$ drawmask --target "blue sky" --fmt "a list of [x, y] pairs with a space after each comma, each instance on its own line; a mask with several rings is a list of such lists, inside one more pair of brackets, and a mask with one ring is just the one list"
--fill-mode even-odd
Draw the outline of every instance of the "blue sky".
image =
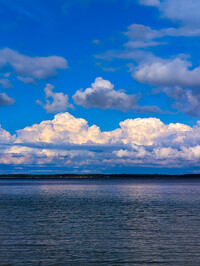
[[0, 173], [62, 173], [66, 172], [85, 173], [181, 173], [198, 172], [200, 155], [199, 135], [200, 97], [200, 83], [199, 48], [200, 40], [200, 2], [193, 0], [81, 0], [38, 0], [34, 1], [16, 0], [0, 0], [0, 31], [1, 35], [0, 54], [0, 125]]

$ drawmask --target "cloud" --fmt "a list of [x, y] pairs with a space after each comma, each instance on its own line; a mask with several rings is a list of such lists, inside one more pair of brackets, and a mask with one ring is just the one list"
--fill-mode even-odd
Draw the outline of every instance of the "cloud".
[[199, 116], [200, 114], [200, 95], [194, 95], [192, 91], [188, 89], [186, 90], [185, 90], [183, 95], [181, 99], [178, 100], [173, 103], [173, 107], [178, 108], [176, 109], [180, 110], [185, 113], [192, 116]]
[[158, 7], [160, 11], [163, 16], [172, 20], [180, 22], [181, 24], [185, 26], [185, 25], [189, 26], [196, 27], [200, 24], [199, 20], [200, 12], [200, 5], [199, 1], [193, 0], [188, 1], [186, 0], [165, 0], [161, 2], [161, 3]]
[[155, 39], [159, 39], [164, 37], [167, 36], [171, 36], [176, 37], [183, 36], [187, 37], [200, 36], [200, 31], [199, 27], [197, 28], [186, 27], [184, 26], [177, 28], [169, 28], [153, 29], [148, 26], [143, 25], [139, 24], [133, 24], [128, 27], [128, 31], [124, 33], [129, 39], [129, 41], [123, 45], [125, 46], [125, 47], [137, 49], [138, 48], [146, 48], [148, 47], [162, 45], [167, 44], [166, 42], [156, 41], [155, 40]]
[[13, 87], [11, 83], [8, 79], [2, 78], [4, 79], [0, 79], [0, 85], [4, 88], [12, 88]]
[[9, 72], [5, 72], [7, 73], [3, 73], [3, 76], [7, 78], [10, 77], [11, 73]]
[[188, 61], [180, 58], [176, 58], [174, 59], [164, 60], [160, 59], [160, 60], [156, 62], [150, 63], [149, 62], [140, 64], [133, 72], [133, 78], [142, 83], [153, 85], [162, 86], [169, 86], [192, 87], [198, 87], [200, 84], [200, 67], [195, 68], [191, 69], [192, 64]]
[[139, 0], [139, 3], [143, 5], [150, 6], [159, 6], [160, 5], [160, 1], [158, 0]]
[[68, 113], [56, 114], [53, 120], [43, 121], [39, 124], [34, 125], [17, 131], [16, 135], [12, 136], [6, 131], [0, 128], [0, 163], [6, 165], [23, 166], [31, 167], [35, 164], [42, 169], [53, 166], [55, 171], [61, 167], [63, 169], [71, 169], [71, 171], [80, 171], [90, 170], [94, 172], [101, 171], [122, 165], [126, 170], [126, 167], [162, 167], [163, 169], [172, 168], [188, 168], [200, 166], [200, 121], [194, 127], [179, 123], [164, 124], [161, 120], [154, 118], [142, 118], [130, 119], [120, 122], [120, 126], [112, 131], [102, 132], [99, 127], [95, 125], [89, 126], [86, 120], [81, 118], [76, 118]]
[[141, 48], [145, 48], [158, 45], [165, 44], [164, 42], [152, 41], [155, 39], [160, 38], [164, 36], [164, 33], [160, 30], [151, 29], [150, 27], [139, 24], [133, 24], [128, 27], [128, 31], [124, 33], [129, 39], [129, 40], [124, 46], [128, 48], [132, 48], [134, 49]]
[[113, 50], [109, 50], [104, 53], [99, 55], [95, 55], [96, 58], [110, 61], [114, 59], [124, 59], [133, 60], [138, 63], [138, 61], [148, 61], [153, 60], [155, 56], [150, 52], [146, 50], [159, 45], [167, 45], [166, 38], [162, 42], [162, 38], [167, 36], [176, 37], [200, 37], [200, 24], [199, 19], [200, 11], [200, 4], [198, 1], [194, 0], [189, 1], [185, 0], [165, 0], [161, 1], [153, 0], [140, 0], [139, 3], [143, 5], [149, 6], [153, 6], [159, 9], [163, 17], [171, 19], [176, 24], [174, 27], [166, 28], [153, 29], [149, 26], [138, 24], [134, 24], [130, 25], [124, 35], [128, 37], [128, 41], [123, 45], [124, 47], [123, 49]]
[[128, 31], [124, 34], [131, 40], [138, 41], [143, 41], [150, 40], [162, 37], [163, 35], [159, 30], [155, 30], [149, 27], [150, 26], [146, 26], [139, 24], [133, 24], [128, 27]]
[[163, 90], [162, 91], [168, 96], [174, 99], [178, 100], [182, 98], [184, 96], [185, 92], [181, 87], [176, 86], [173, 88], [166, 88], [168, 87], [163, 88]]
[[[13, 144], [4, 149], [0, 156], [0, 163], [22, 165], [29, 165], [34, 163], [40, 165], [49, 165], [53, 164], [58, 167], [70, 167], [73, 169], [90, 169], [93, 165], [93, 172], [97, 169], [112, 167], [119, 165], [126, 167], [140, 166], [147, 167], [172, 167], [189, 167], [192, 165], [199, 165], [200, 151], [199, 145], [200, 137], [200, 128], [198, 124], [192, 128], [186, 125], [180, 123], [167, 125], [158, 119], [154, 118], [142, 119], [128, 119], [120, 123], [120, 127], [112, 131], [101, 132], [100, 128], [95, 125], [89, 126], [86, 120], [74, 117], [68, 113], [63, 113], [55, 116], [53, 120], [45, 121], [27, 128], [17, 131], [17, 136]], [[43, 146], [45, 142], [54, 146]], [[102, 151], [98, 152], [98, 147]], [[32, 144], [39, 145], [34, 147]]]
[[186, 36], [184, 37], [193, 36], [200, 36], [200, 29], [182, 28], [184, 27], [178, 28], [169, 28], [153, 29], [148, 26], [143, 25], [139, 24], [132, 24], [128, 28], [128, 30], [123, 34], [128, 37], [128, 41], [123, 45], [124, 49], [113, 50], [109, 50], [102, 54], [95, 55], [95, 58], [103, 60], [111, 61], [115, 59], [134, 60], [136, 63], [147, 62], [151, 62], [161, 60], [157, 56], [147, 49], [160, 45], [167, 45], [166, 39], [165, 41], [161, 41], [163, 37], [170, 36], [176, 37], [179, 36]]
[[183, 25], [198, 26], [200, 22], [199, 23], [200, 9], [200, 5], [199, 1], [193, 0], [187, 1], [189, 0], [165, 0], [161, 1], [157, 0], [139, 0], [139, 4], [145, 5], [148, 6], [153, 6], [157, 7], [160, 11], [162, 16], [171, 20], [178, 22]]
[[163, 42], [162, 39], [167, 36], [176, 37], [191, 37], [200, 36], [200, 27], [194, 28], [187, 26], [182, 26], [178, 28], [169, 28], [153, 29], [148, 26], [143, 25], [139, 24], [132, 24], [128, 28], [128, 30], [123, 34], [128, 37], [128, 41], [123, 45], [123, 49], [113, 50], [109, 50], [101, 54], [95, 54], [95, 58], [108, 61], [112, 61], [114, 59], [134, 60], [137, 63], [145, 62], [149, 62], [151, 63], [155, 61], [161, 60], [149, 50], [152, 46], [153, 47], [160, 45], [167, 45], [166, 38]]
[[55, 115], [54, 119], [50, 121], [44, 121], [38, 125], [36, 124], [31, 127], [27, 127], [21, 130], [17, 131], [18, 137], [16, 141], [18, 143], [35, 143], [39, 142], [59, 144], [85, 144], [89, 142], [99, 144], [103, 144], [107, 142], [109, 137], [104, 134], [102, 135], [99, 128], [96, 125], [89, 127], [87, 121], [83, 119], [79, 118], [75, 118], [75, 117], [66, 112], [67, 113], [63, 113]]
[[[197, 28], [181, 24], [181, 27], [177, 28], [173, 28], [153, 29], [147, 26], [137, 24], [133, 24], [128, 27], [128, 31], [124, 33], [128, 38], [130, 40], [124, 44], [124, 50], [110, 50], [101, 55], [96, 56], [96, 58], [110, 61], [114, 59], [121, 59], [134, 61], [133, 64], [129, 62], [129, 71], [132, 75], [133, 79], [141, 83], [161, 87], [163, 92], [169, 97], [174, 100], [172, 107], [183, 113], [194, 116], [199, 116], [200, 114], [198, 106], [200, 102], [200, 93], [199, 89], [200, 83], [200, 66], [193, 67], [188, 55], [180, 55], [167, 59], [163, 59], [144, 49], [167, 43], [160, 41], [163, 37], [170, 36], [183, 36], [187, 37], [196, 36], [200, 36], [200, 29], [198, 26]], [[183, 88], [183, 96], [177, 100], [169, 93], [166, 94], [163, 89], [167, 89], [171, 90], [173, 87], [173, 92], [178, 93], [176, 87]]]
[[133, 108], [136, 103], [136, 95], [128, 95], [122, 91], [116, 91], [115, 92], [114, 87], [110, 82], [110, 81], [102, 79], [101, 77], [97, 78], [96, 78], [94, 83], [92, 84], [90, 88], [87, 88], [84, 92], [83, 90], [79, 90], [73, 95], [73, 99], [76, 104], [82, 106], [86, 108], [95, 107], [100, 108], [105, 110], [110, 108], [114, 109], [118, 109], [124, 111], [128, 110], [132, 108]]
[[101, 64], [97, 64], [97, 66], [98, 66], [103, 70], [101, 71], [108, 72], [115, 72], [121, 69], [119, 68], [121, 67], [109, 67], [101, 66]]
[[0, 106], [6, 106], [14, 104], [15, 100], [14, 99], [9, 97], [8, 95], [4, 93], [0, 93]]
[[[26, 77], [40, 79], [46, 79], [57, 74], [57, 70], [60, 69], [65, 69], [69, 66], [67, 66], [67, 62], [64, 58], [57, 56], [40, 57], [36, 56], [37, 57], [32, 57], [20, 54], [19, 52], [12, 50], [8, 48], [5, 48], [0, 50], [0, 69], [2, 69], [8, 65], [10, 65], [14, 70], [15, 74], [16, 74], [25, 78]], [[22, 77], [21, 80], [22, 82]], [[24, 83], [24, 78], [23, 81]]]
[[[166, 125], [158, 119], [154, 118], [149, 118], [143, 119], [139, 118], [135, 119], [128, 119], [120, 123], [120, 127], [113, 131], [101, 132], [99, 127], [95, 125], [89, 126], [86, 120], [80, 118], [76, 118], [68, 113], [62, 113], [56, 115], [53, 120], [45, 121], [17, 131], [17, 137], [15, 141], [15, 145], [35, 144], [42, 146], [29, 146], [32, 147], [45, 147], [44, 143], [55, 145], [56, 148], [66, 149], [67, 145], [84, 145], [85, 148], [94, 146], [95, 148], [98, 145], [104, 149], [107, 146], [116, 147], [116, 145], [132, 148], [136, 146], [155, 146], [172, 145], [183, 145], [183, 139], [190, 133], [196, 130], [200, 131], [199, 127], [195, 128], [195, 130], [188, 126], [180, 123]], [[51, 150], [54, 146], [50, 146]]]
[[125, 45], [126, 47], [135, 49], [142, 48], [152, 47], [157, 46], [162, 44], [166, 44], [163, 42], [147, 41], [143, 42], [145, 41], [129, 41], [131, 42], [127, 42]]
[[80, 105], [86, 108], [96, 107], [104, 110], [107, 109], [117, 109], [125, 112], [126, 111], [131, 110], [135, 112], [155, 113], [159, 113], [162, 111], [158, 107], [154, 106], [139, 106], [137, 103], [141, 96], [139, 94], [131, 95], [126, 94], [124, 91], [120, 90], [116, 91], [110, 81], [104, 79], [99, 76], [92, 85], [84, 91], [82, 89], [77, 91], [72, 97], [76, 105]]
[[32, 84], [37, 85], [37, 83], [33, 78], [29, 77], [17, 76], [17, 79], [26, 84]]
[[190, 127], [183, 124], [178, 124], [180, 123], [166, 125], [159, 119], [154, 118], [150, 118], [142, 119], [139, 118], [135, 119], [128, 119], [120, 123], [120, 126], [122, 131], [123, 143], [125, 143], [131, 145], [133, 144], [140, 145], [150, 146], [158, 144], [162, 146], [167, 140], [165, 139], [169, 138], [172, 142], [177, 140], [182, 134], [184, 132], [190, 131]]
[[[159, 45], [166, 44], [166, 36], [177, 37], [183, 36], [188, 37], [200, 36], [200, 28], [197, 23], [189, 22], [191, 13], [187, 20], [174, 20], [179, 27], [169, 28], [153, 29], [148, 26], [137, 24], [133, 24], [129, 26], [127, 31], [124, 34], [128, 37], [128, 41], [123, 45], [124, 49], [113, 50], [109, 50], [103, 54], [95, 56], [97, 59], [101, 59], [110, 62], [115, 59], [119, 59], [128, 60], [129, 71], [134, 79], [140, 83], [157, 86], [159, 87], [159, 91], [164, 93], [174, 100], [172, 107], [183, 113], [193, 116], [199, 116], [200, 114], [199, 108], [200, 98], [200, 93], [199, 89], [200, 83], [200, 66], [194, 67], [192, 63], [188, 58], [190, 57], [184, 54], [175, 56], [168, 59], [159, 58], [150, 51], [150, 48]], [[165, 6], [169, 7], [166, 12], [170, 11], [170, 7], [173, 11], [175, 5], [177, 7], [174, 12], [179, 10], [177, 4], [178, 2], [181, 6], [182, 13], [185, 9], [181, 1], [176, 1], [164, 0], [158, 5], [150, 1], [140, 1], [140, 4], [157, 6], [160, 10]], [[181, 98], [176, 99], [169, 93], [163, 92], [166, 88], [176, 93], [178, 92], [176, 87], [183, 88], [183, 94]], [[194, 3], [192, 0], [187, 6], [193, 10], [194, 8], [198, 6], [197, 1]], [[157, 112], [161, 112], [158, 109]], [[189, 14], [191, 10], [188, 11]]]
[[95, 58], [108, 61], [113, 61], [111, 60], [115, 59], [132, 60], [138, 63], [139, 62], [148, 61], [152, 62], [156, 56], [151, 53], [152, 52], [142, 50], [132, 49], [125, 49], [123, 50], [109, 50], [104, 53], [96, 55], [95, 54]]
[[2, 128], [0, 124], [0, 143], [3, 144], [9, 143], [13, 143], [13, 142], [15, 139], [15, 135], [12, 136], [10, 133]]
[[[37, 104], [41, 106], [45, 109], [47, 113], [57, 113], [62, 112], [67, 110], [67, 108], [73, 108], [73, 105], [68, 103], [68, 95], [63, 93], [55, 93], [53, 92], [54, 86], [50, 84], [47, 84], [44, 90], [45, 94], [46, 102], [46, 104], [44, 104], [39, 100], [36, 101]], [[52, 101], [49, 100], [49, 98], [52, 98]]]
[[199, 26], [198, 28], [185, 27], [182, 27], [178, 28], [168, 28], [160, 30], [162, 31], [164, 36], [168, 36], [181, 37], [179, 36], [186, 37], [199, 37], [200, 35], [200, 30]]
[[187, 60], [179, 58], [165, 60], [161, 59], [157, 59], [157, 61], [152, 62], [143, 62], [136, 67], [132, 69], [132, 77], [139, 82], [150, 85], [155, 85], [161, 87], [161, 91], [165, 93], [167, 96], [173, 100], [172, 107], [183, 113], [187, 114], [191, 116], [200, 116], [200, 93], [199, 89], [200, 83], [200, 67], [192, 68], [192, 64]]
[[186, 125], [178, 123], [166, 125], [158, 119], [154, 118], [146, 118], [128, 119], [120, 123], [120, 127], [113, 131], [101, 132], [99, 127], [95, 125], [91, 126], [88, 125], [87, 121], [81, 118], [76, 118], [68, 113], [56, 114], [53, 120], [45, 121], [17, 131], [16, 143], [47, 143], [51, 143], [56, 145], [71, 144], [81, 145], [86, 144], [97, 145], [95, 144], [103, 145], [120, 144], [132, 146], [133, 145], [139, 145], [150, 146], [158, 144], [165, 143], [166, 139], [170, 139], [171, 142], [182, 142], [185, 133], [192, 131], [192, 128]]
[[155, 39], [160, 39], [166, 36], [170, 36], [177, 37], [182, 36], [187, 37], [200, 36], [200, 31], [199, 27], [197, 28], [185, 27], [187, 26], [176, 28], [169, 28], [153, 29], [148, 26], [143, 25], [139, 24], [133, 24], [128, 27], [128, 31], [124, 33], [129, 39], [129, 41], [123, 45], [126, 46], [124, 47], [135, 49], [152, 47], [160, 45], [165, 45], [168, 43], [161, 41], [155, 41]]
[[168, 97], [173, 99], [175, 101], [172, 103], [172, 107], [182, 112], [192, 116], [199, 116], [200, 114], [200, 94], [196, 92], [196, 93], [189, 89], [184, 89], [177, 86], [173, 88], [165, 88], [161, 90], [168, 96]]

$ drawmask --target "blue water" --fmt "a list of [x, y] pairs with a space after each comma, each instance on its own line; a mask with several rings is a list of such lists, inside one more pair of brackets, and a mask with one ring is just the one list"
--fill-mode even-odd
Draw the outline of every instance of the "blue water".
[[17, 180], [0, 180], [0, 265], [99, 265], [190, 265], [200, 265], [200, 181], [196, 180], [187, 181], [168, 181], [142, 180], [138, 181], [121, 179], [121, 180]]

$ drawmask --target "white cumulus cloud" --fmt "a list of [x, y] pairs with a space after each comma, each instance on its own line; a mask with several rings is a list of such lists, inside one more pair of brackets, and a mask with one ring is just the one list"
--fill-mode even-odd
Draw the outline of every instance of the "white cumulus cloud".
[[15, 135], [13, 136], [7, 131], [2, 128], [0, 124], [0, 143], [12, 143], [15, 139]]
[[78, 105], [80, 105], [86, 108], [95, 107], [97, 107], [105, 110], [106, 109], [110, 108], [122, 110], [124, 111], [129, 109], [133, 107], [136, 103], [136, 95], [127, 95], [125, 92], [121, 91], [115, 91], [114, 89], [114, 85], [111, 84], [110, 81], [102, 79], [101, 77], [97, 78], [96, 78], [94, 83], [92, 84], [90, 88], [88, 88], [84, 91], [82, 90], [78, 90], [73, 96], [74, 102]]
[[126, 94], [123, 90], [114, 90], [114, 86], [111, 82], [100, 77], [98, 77], [92, 85], [84, 91], [82, 89], [77, 91], [73, 96], [73, 101], [74, 99], [75, 104], [80, 105], [86, 108], [95, 107], [103, 109], [117, 109], [122, 111], [126, 111], [131, 110], [135, 112], [156, 113], [162, 112], [159, 108], [155, 106], [139, 106], [137, 103], [140, 98], [139, 94], [130, 95]]
[[106, 135], [101, 133], [99, 128], [96, 125], [89, 127], [87, 121], [83, 119], [79, 118], [75, 118], [75, 117], [66, 112], [66, 113], [57, 114], [52, 121], [44, 121], [39, 124], [36, 124], [31, 127], [27, 127], [21, 130], [17, 131], [18, 138], [17, 138], [16, 142], [23, 143], [31, 143], [44, 142], [56, 144], [84, 144], [89, 142], [96, 143], [102, 143], [102, 144], [107, 142], [108, 136], [106, 139]]
[[0, 163], [7, 165], [17, 165], [30, 167], [34, 164], [44, 167], [53, 165], [55, 169], [66, 167], [72, 169], [72, 171], [82, 171], [91, 170], [95, 173], [97, 169], [109, 169], [120, 165], [124, 167], [148, 167], [181, 168], [200, 167], [200, 122], [193, 127], [179, 123], [164, 124], [161, 120], [154, 118], [144, 118], [130, 119], [120, 122], [120, 126], [114, 130], [102, 132], [97, 125], [89, 126], [86, 120], [81, 118], [76, 118], [68, 113], [56, 114], [53, 120], [45, 121], [17, 131], [16, 136], [11, 136], [10, 133], [0, 128]]
[[[44, 90], [45, 94], [46, 102], [46, 104], [44, 104], [39, 100], [36, 101], [37, 104], [42, 106], [46, 111], [48, 113], [57, 113], [62, 112], [67, 110], [67, 108], [73, 108], [73, 105], [69, 104], [68, 101], [69, 100], [68, 95], [61, 92], [62, 93], [56, 93], [53, 92], [54, 86], [50, 84], [47, 84]], [[52, 100], [51, 102], [49, 99], [50, 97]]]
[[193, 69], [190, 69], [192, 65], [189, 61], [178, 58], [174, 59], [164, 60], [161, 59], [157, 61], [151, 63], [147, 62], [148, 63], [142, 62], [135, 70], [134, 68], [133, 77], [139, 82], [153, 85], [164, 86], [169, 86], [192, 87], [196, 87], [200, 85], [200, 66]]

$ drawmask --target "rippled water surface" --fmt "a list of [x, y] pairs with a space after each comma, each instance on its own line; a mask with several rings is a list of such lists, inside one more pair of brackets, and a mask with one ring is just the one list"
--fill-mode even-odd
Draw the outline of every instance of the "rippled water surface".
[[200, 265], [200, 181], [160, 181], [151, 180], [145, 181], [121, 180], [17, 180], [0, 180], [0, 265], [115, 265], [161, 265]]

